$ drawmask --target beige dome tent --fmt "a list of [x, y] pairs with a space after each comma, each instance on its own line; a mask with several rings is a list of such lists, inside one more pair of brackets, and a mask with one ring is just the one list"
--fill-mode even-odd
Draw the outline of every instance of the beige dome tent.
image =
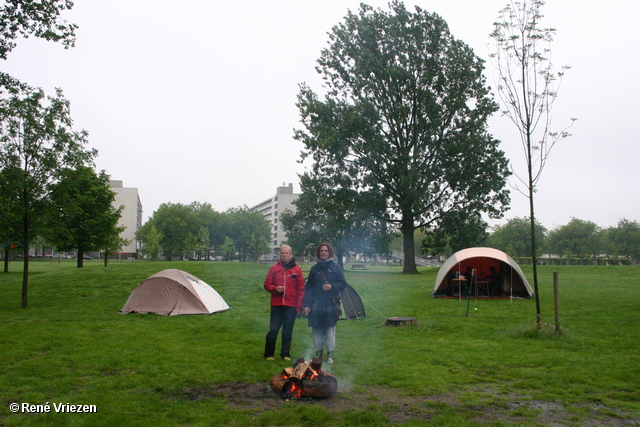
[[120, 313], [155, 313], [161, 315], [204, 314], [210, 314], [224, 311], [230, 308], [221, 296], [209, 285], [195, 276], [177, 269], [167, 269], [153, 275], [141, 282], [133, 291]]
[[[531, 298], [534, 294], [532, 289], [518, 264], [509, 256], [505, 253], [496, 249], [484, 247], [476, 247], [458, 251], [444, 262], [438, 271], [432, 296], [437, 297], [508, 297]], [[467, 271], [472, 271], [471, 278], [467, 277]]]

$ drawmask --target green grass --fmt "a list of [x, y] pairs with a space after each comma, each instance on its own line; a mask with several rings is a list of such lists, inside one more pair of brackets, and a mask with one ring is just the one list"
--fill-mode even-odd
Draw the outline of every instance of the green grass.
[[[155, 426], [366, 426], [389, 425], [416, 426], [518, 426], [640, 423], [640, 341], [639, 290], [640, 266], [542, 266], [539, 271], [544, 329], [535, 329], [535, 300], [472, 300], [466, 317], [467, 301], [430, 298], [437, 269], [422, 269], [422, 275], [402, 276], [398, 267], [379, 266], [365, 271], [346, 271], [347, 279], [365, 300], [366, 320], [339, 322], [336, 363], [328, 368], [339, 380], [340, 395], [323, 401], [284, 401], [267, 391], [268, 380], [287, 364], [281, 361], [266, 362], [262, 356], [269, 315], [268, 296], [262, 287], [267, 265], [217, 262], [115, 262], [105, 269], [97, 260], [78, 270], [73, 263], [32, 262], [28, 309], [20, 309], [21, 276], [19, 263], [11, 263], [11, 273], [0, 274], [0, 426], [118, 425]], [[182, 268], [211, 284], [234, 309], [216, 315], [163, 317], [158, 315], [118, 314], [133, 288], [148, 276], [165, 268]], [[11, 413], [10, 403], [49, 404], [96, 405], [98, 414]], [[311, 352], [311, 335], [304, 319], [296, 321], [292, 356], [308, 356]], [[559, 271], [562, 335], [555, 334], [553, 322], [552, 272]], [[384, 327], [387, 316], [416, 317], [417, 327]], [[522, 266], [529, 278], [531, 266]]]

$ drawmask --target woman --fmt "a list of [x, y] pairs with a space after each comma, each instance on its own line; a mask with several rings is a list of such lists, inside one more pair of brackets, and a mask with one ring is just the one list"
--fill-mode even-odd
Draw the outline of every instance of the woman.
[[304, 293], [304, 279], [301, 269], [296, 263], [289, 245], [281, 245], [278, 262], [271, 267], [265, 279], [264, 286], [265, 290], [271, 294], [270, 330], [267, 334], [264, 355], [266, 360], [274, 360], [274, 356], [278, 332], [282, 326], [281, 358], [286, 361], [290, 361], [290, 351], [294, 325], [297, 313], [301, 312]]
[[327, 363], [333, 363], [333, 354], [336, 343], [336, 324], [339, 316], [336, 312], [334, 302], [339, 297], [339, 293], [345, 289], [346, 283], [342, 269], [339, 264], [333, 261], [335, 254], [332, 246], [328, 243], [321, 243], [316, 250], [318, 261], [311, 269], [306, 286], [303, 304], [305, 316], [308, 316], [308, 326], [312, 328], [314, 349], [317, 357], [321, 358], [325, 345], [327, 349]]

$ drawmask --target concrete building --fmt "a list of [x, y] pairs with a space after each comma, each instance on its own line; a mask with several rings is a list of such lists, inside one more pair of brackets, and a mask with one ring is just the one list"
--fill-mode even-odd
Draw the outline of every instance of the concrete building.
[[113, 204], [116, 208], [124, 206], [121, 217], [117, 226], [126, 226], [125, 230], [120, 235], [121, 238], [130, 240], [130, 244], [122, 248], [120, 256], [124, 256], [138, 258], [140, 246], [135, 237], [136, 232], [142, 225], [142, 207], [137, 188], [125, 188], [122, 181], [112, 180], [110, 183], [111, 190], [115, 192], [116, 194]]
[[292, 204], [301, 194], [293, 192], [293, 185], [291, 182], [287, 187], [283, 182], [283, 186], [277, 187], [276, 194], [272, 197], [249, 209], [251, 211], [259, 212], [269, 221], [271, 228], [271, 237], [269, 245], [270, 245], [272, 256], [277, 257], [281, 245], [286, 242], [286, 236], [284, 230], [278, 217], [287, 210], [295, 212], [297, 208]]

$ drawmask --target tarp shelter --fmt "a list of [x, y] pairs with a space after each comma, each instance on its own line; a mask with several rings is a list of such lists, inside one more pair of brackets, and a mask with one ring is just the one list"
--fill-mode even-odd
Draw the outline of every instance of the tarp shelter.
[[189, 273], [176, 269], [167, 269], [148, 277], [135, 288], [120, 313], [155, 313], [160, 315], [211, 314], [227, 310], [230, 308], [221, 296], [208, 284]]
[[[509, 256], [505, 253], [496, 249], [483, 247], [476, 247], [458, 251], [444, 262], [438, 271], [432, 296], [437, 297], [465, 297], [469, 295], [475, 297], [512, 297], [529, 298], [534, 295], [533, 291], [518, 264]], [[469, 268], [473, 273], [472, 278], [464, 277]], [[492, 273], [491, 266], [497, 273], [491, 278]]]
[[356, 319], [363, 318], [366, 316], [364, 307], [361, 299], [358, 293], [351, 286], [347, 284], [344, 290], [340, 294], [340, 298], [342, 302], [343, 313], [341, 319]]

